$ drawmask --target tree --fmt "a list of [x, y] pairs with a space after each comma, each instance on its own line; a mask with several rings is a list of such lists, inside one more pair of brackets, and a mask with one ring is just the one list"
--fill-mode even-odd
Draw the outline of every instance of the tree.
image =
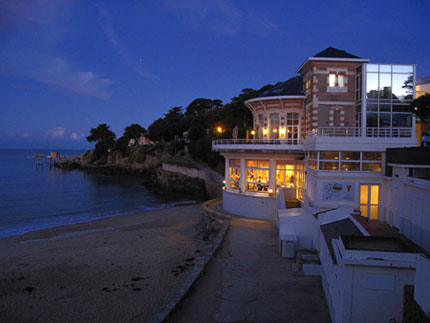
[[424, 122], [430, 122], [430, 94], [426, 94], [426, 95], [421, 96], [412, 101], [410, 105], [411, 111]]
[[136, 123], [128, 126], [124, 129], [124, 133], [123, 136], [128, 139], [134, 138], [132, 139], [138, 139], [141, 135], [146, 133], [147, 132], [145, 128], [144, 128], [140, 125]]
[[88, 142], [97, 142], [95, 146], [95, 158], [97, 159], [103, 155], [107, 154], [109, 149], [110, 149], [114, 146], [116, 135], [109, 129], [110, 127], [106, 124], [99, 124], [97, 128], [92, 128], [90, 131], [90, 135], [86, 137]]

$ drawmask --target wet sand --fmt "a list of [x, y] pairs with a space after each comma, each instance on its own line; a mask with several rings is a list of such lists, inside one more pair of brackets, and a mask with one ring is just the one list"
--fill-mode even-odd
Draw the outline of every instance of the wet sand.
[[87, 223], [64, 226], [32, 232], [19, 236], [0, 239], [0, 322], [144, 322], [150, 319], [182, 282], [194, 264], [194, 257], [201, 256], [205, 242], [195, 236], [200, 230], [199, 223], [202, 218], [201, 205], [189, 205], [107, 218]]

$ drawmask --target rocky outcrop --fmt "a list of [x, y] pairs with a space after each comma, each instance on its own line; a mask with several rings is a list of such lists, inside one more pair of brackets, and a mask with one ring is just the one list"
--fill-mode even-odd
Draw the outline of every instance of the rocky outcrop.
[[214, 171], [199, 165], [198, 169], [161, 162], [161, 154], [158, 150], [152, 154], [148, 154], [141, 158], [122, 157], [121, 153], [114, 153], [109, 156], [106, 164], [100, 164], [96, 162], [90, 162], [88, 158], [83, 157], [72, 161], [66, 161], [56, 164], [56, 167], [63, 169], [77, 169], [89, 172], [106, 174], [111, 175], [118, 175], [139, 176], [147, 187], [160, 192], [184, 196], [188, 196], [193, 199], [198, 200], [205, 200], [209, 198], [219, 198], [222, 194], [222, 176]]

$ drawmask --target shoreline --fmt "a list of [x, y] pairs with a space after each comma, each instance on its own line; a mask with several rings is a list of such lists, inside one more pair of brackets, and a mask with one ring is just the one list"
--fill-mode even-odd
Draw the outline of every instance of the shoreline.
[[47, 224], [46, 226], [40, 225], [43, 227], [35, 227], [31, 229], [15, 234], [11, 234], [3, 236], [0, 236], [0, 240], [9, 238], [13, 237], [17, 237], [31, 233], [45, 230], [54, 229], [59, 227], [72, 226], [78, 224], [84, 224], [113, 217], [117, 217], [131, 215], [137, 213], [146, 212], [168, 208], [184, 206], [201, 204], [203, 201], [193, 200], [186, 200], [184, 201], [175, 201], [171, 202], [163, 203], [158, 207], [154, 207], [138, 209], [101, 216], [96, 217], [86, 220], [79, 221], [74, 221], [70, 223], [58, 224], [52, 224], [54, 225]]
[[204, 255], [204, 246], [208, 243], [198, 237], [202, 214], [201, 205], [194, 204], [140, 212], [119, 216], [110, 217], [88, 222], [69, 225], [34, 231], [21, 235], [0, 239], [0, 314], [9, 321], [22, 322], [35, 320], [56, 322], [91, 321], [97, 322], [149, 320], [160, 308], [187, 276], [197, 257]]

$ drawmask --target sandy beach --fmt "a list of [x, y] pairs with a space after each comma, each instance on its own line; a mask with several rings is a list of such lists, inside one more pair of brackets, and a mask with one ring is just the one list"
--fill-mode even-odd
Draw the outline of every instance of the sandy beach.
[[188, 205], [107, 218], [91, 222], [52, 228], [28, 233], [24, 235], [0, 239], [0, 322], [144, 322], [150, 319], [183, 281], [194, 264], [194, 258], [201, 255], [206, 243], [198, 234], [200, 230], [199, 223], [202, 219], [201, 205]]

